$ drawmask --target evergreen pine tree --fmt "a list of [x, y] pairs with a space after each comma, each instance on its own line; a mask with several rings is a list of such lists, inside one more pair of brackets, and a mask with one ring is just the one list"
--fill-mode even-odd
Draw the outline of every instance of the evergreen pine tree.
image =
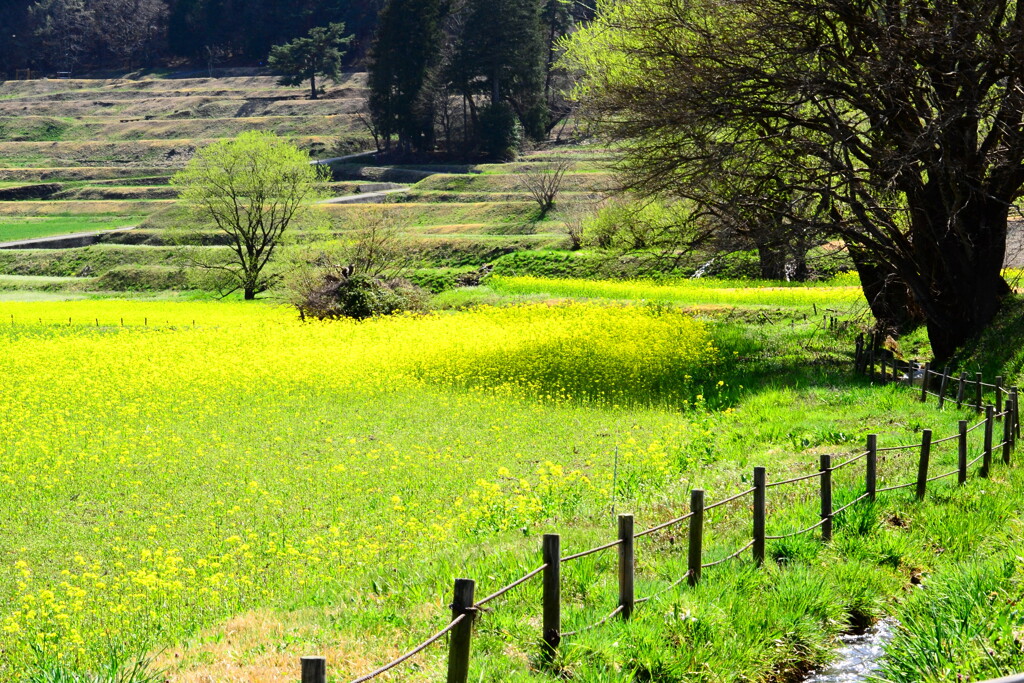
[[316, 80], [318, 75], [337, 81], [340, 76], [343, 53], [342, 46], [350, 42], [353, 36], [343, 36], [345, 29], [344, 23], [334, 23], [324, 27], [313, 28], [306, 37], [298, 38], [287, 44], [273, 46], [267, 63], [274, 69], [283, 74], [279, 80], [282, 85], [298, 85], [309, 79], [311, 88], [311, 99], [318, 99], [318, 92]]

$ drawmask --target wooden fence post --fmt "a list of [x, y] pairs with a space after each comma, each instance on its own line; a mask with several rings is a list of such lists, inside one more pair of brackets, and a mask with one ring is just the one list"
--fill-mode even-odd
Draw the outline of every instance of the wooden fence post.
[[635, 563], [634, 542], [634, 518], [632, 514], [618, 514], [619, 562], [618, 576], [619, 580], [619, 604], [622, 608], [622, 618], [628, 620], [634, 610], [635, 599], [634, 588], [634, 567]]
[[1020, 430], [1019, 407], [1019, 394], [1018, 387], [1014, 386], [1011, 389], [1011, 396], [1013, 400], [1014, 446], [1021, 435]]
[[319, 656], [306, 656], [300, 658], [301, 666], [301, 683], [326, 683], [326, 661], [325, 657]]
[[967, 372], [961, 372], [959, 378], [959, 382], [957, 394], [957, 408], [961, 409], [963, 404], [965, 389], [966, 380]]
[[758, 567], [763, 565], [765, 553], [766, 502], [766, 469], [762, 467], [755, 467], [753, 479], [753, 559]]
[[1010, 437], [1012, 429], [1010, 421], [1004, 419], [1003, 422], [1002, 451], [1002, 460], [1005, 465], [1011, 465], [1011, 450]]
[[930, 378], [931, 367], [930, 362], [926, 362], [924, 366], [922, 385], [921, 398], [920, 397], [921, 402], [926, 402], [927, 398], [927, 394]]
[[940, 385], [938, 401], [938, 407], [942, 408], [945, 401], [945, 395], [947, 390], [949, 378], [949, 369], [947, 365], [943, 371]]
[[926, 492], [930, 453], [932, 437], [932, 430], [925, 428], [922, 432], [922, 441], [919, 462], [916, 491], [918, 500], [923, 500], [925, 496]]
[[988, 404], [985, 408], [984, 443], [983, 464], [981, 476], [987, 478], [990, 472], [992, 461], [993, 431], [994, 413], [994, 407]]
[[1003, 413], [1003, 404], [1002, 387], [1004, 380], [1004, 376], [997, 376], [995, 380], [996, 411], [998, 413]]
[[475, 582], [470, 579], [455, 579], [454, 594], [451, 606], [453, 620], [461, 615], [465, 615], [462, 621], [451, 630], [447, 677], [447, 683], [467, 683], [468, 679], [472, 632], [475, 613], [473, 606], [474, 602]]
[[855, 353], [855, 366], [854, 368], [855, 374], [859, 374], [861, 371], [863, 348], [863, 335], [861, 334], [856, 338]]
[[831, 455], [825, 454], [820, 455], [821, 505], [821, 519], [824, 520], [822, 526], [822, 541], [827, 542], [831, 540], [832, 536], [832, 497], [831, 474]]
[[704, 497], [705, 493], [703, 489], [692, 489], [691, 494], [691, 513], [689, 528], [688, 568], [689, 572], [688, 582], [691, 587], [698, 584], [701, 577], [704, 504]]
[[979, 412], [983, 410], [983, 377], [981, 372], [977, 372], [975, 376], [975, 402], [976, 408]]
[[968, 445], [967, 420], [960, 420], [958, 423], [958, 483], [962, 485], [966, 483], [967, 479]]
[[1017, 408], [1014, 397], [1011, 395], [1007, 400], [1005, 409], [1007, 413], [1005, 420], [1010, 423], [1009, 434], [1010, 449], [1015, 450], [1016, 438], [1014, 426], [1014, 416], [1017, 412]]
[[545, 658], [549, 660], [553, 659], [559, 645], [561, 636], [560, 601], [560, 534], [544, 534], [542, 542], [542, 562], [546, 565], [543, 574], [543, 621], [542, 630], [543, 654]]
[[914, 372], [917, 367], [917, 363], [916, 359], [912, 360], [908, 360], [907, 365], [906, 386], [909, 388], [913, 386], [913, 382]]
[[875, 362], [875, 356], [877, 344], [877, 336], [874, 332], [871, 337], [868, 355], [868, 371], [867, 373], [870, 380], [874, 380]]
[[868, 500], [874, 502], [876, 499], [877, 477], [877, 435], [871, 433], [867, 438], [866, 477], [866, 491], [868, 495]]

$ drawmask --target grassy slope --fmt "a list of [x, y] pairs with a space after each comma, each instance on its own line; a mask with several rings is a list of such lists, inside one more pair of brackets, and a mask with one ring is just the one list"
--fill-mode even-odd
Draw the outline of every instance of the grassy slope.
[[121, 216], [102, 216], [98, 217], [80, 216], [56, 217], [37, 217], [10, 222], [0, 219], [0, 242], [99, 230], [103, 230], [134, 225], [141, 221], [145, 216], [128, 214]]

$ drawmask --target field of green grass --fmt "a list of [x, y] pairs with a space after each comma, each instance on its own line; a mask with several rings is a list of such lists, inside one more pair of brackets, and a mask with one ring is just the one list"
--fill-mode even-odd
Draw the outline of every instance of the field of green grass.
[[142, 220], [145, 216], [128, 214], [115, 216], [89, 216], [85, 215], [48, 217], [41, 216], [11, 220], [0, 218], [0, 242], [11, 241], [66, 234], [104, 230], [135, 225]]
[[[634, 512], [639, 530], [684, 513], [691, 487], [704, 487], [711, 502], [746, 489], [754, 465], [765, 465], [771, 481], [814, 471], [819, 453], [859, 453], [869, 432], [884, 446], [917, 441], [922, 427], [946, 436], [973, 413], [921, 404], [907, 388], [874, 386], [848, 369], [859, 304], [837, 299], [846, 312], [838, 331], [824, 329], [804, 300], [755, 315], [780, 289], [771, 289], [755, 309], [687, 314], [658, 303], [556, 303], [534, 293], [534, 303], [349, 323], [301, 324], [291, 311], [264, 304], [126, 301], [0, 302], [0, 333], [7, 351], [0, 360], [0, 537], [0, 628], [4, 633], [0, 678], [96, 672], [111, 662], [149, 656], [162, 681], [294, 678], [299, 655], [325, 654], [338, 681], [364, 673], [420, 641], [446, 622], [453, 577], [474, 577], [482, 596], [538, 565], [540, 535], [558, 531], [566, 555], [614, 538], [614, 512]], [[758, 571], [747, 557], [707, 572], [698, 588], [670, 587], [686, 570], [685, 531], [670, 529], [638, 542], [637, 597], [666, 591], [638, 608], [634, 618], [566, 639], [551, 667], [538, 660], [539, 584], [531, 584], [493, 603], [477, 627], [471, 679], [489, 681], [782, 680], [828, 660], [840, 633], [879, 616], [926, 608], [902, 599], [914, 584], [945, 586], [968, 564], [1010, 557], [1022, 543], [1018, 519], [1024, 506], [1021, 470], [999, 465], [990, 479], [958, 488], [948, 480], [934, 483], [924, 504], [907, 492], [885, 494], [837, 519], [835, 541], [824, 546], [815, 536], [769, 542], [770, 563]], [[615, 555], [609, 551], [568, 566], [563, 571], [564, 629], [595, 623], [615, 605]], [[770, 490], [769, 533], [791, 532], [816, 520], [814, 481]], [[707, 515], [706, 558], [717, 559], [741, 546], [749, 533], [749, 509], [739, 501]], [[398, 680], [438, 680], [444, 668], [444, 648], [434, 648], [403, 667]], [[879, 460], [880, 486], [913, 480], [917, 458], [897, 452]], [[836, 473], [836, 506], [858, 495], [864, 473], [857, 466]], [[956, 462], [954, 443], [932, 452], [937, 472]], [[1005, 667], [1022, 660], [994, 639]], [[1003, 573], [1007, 598], [1014, 595], [1013, 572]], [[971, 665], [978, 674], [995, 670], [983, 661]]]
[[[218, 301], [169, 236], [185, 219], [167, 182], [200, 143], [257, 128], [291, 136], [320, 158], [371, 147], [355, 116], [365, 97], [364, 75], [352, 74], [316, 103], [266, 77], [6, 82], [0, 85], [0, 191], [33, 186], [47, 198], [0, 201], [0, 241], [138, 224], [90, 248], [0, 252], [0, 654], [0, 679], [18, 681], [294, 680], [300, 655], [326, 654], [332, 679], [349, 681], [402, 653], [448, 622], [453, 578], [474, 577], [479, 598], [538, 566], [541, 535], [558, 531], [565, 555], [614, 539], [616, 512], [633, 512], [640, 530], [686, 513], [691, 488], [706, 488], [709, 503], [748, 489], [754, 465], [767, 466], [769, 481], [812, 473], [821, 454], [855, 455], [873, 432], [883, 446], [916, 443], [923, 428], [945, 437], [975, 413], [919, 403], [908, 388], [876, 385], [850, 372], [852, 340], [872, 323], [854, 273], [808, 285], [739, 279], [691, 278], [658, 262], [657, 255], [565, 251], [565, 207], [593, 203], [613, 186], [611, 150], [582, 146], [536, 150], [512, 164], [379, 166], [351, 161], [334, 163], [329, 195], [353, 194], [382, 181], [410, 186], [383, 207], [403, 217], [415, 277], [436, 286], [430, 312], [361, 322], [302, 323], [270, 293], [260, 302]], [[1024, 572], [1024, 470], [998, 464], [988, 480], [934, 481], [924, 502], [901, 490], [843, 512], [831, 544], [812, 535], [770, 541], [766, 566], [756, 569], [748, 553], [706, 572], [700, 586], [677, 585], [687, 569], [685, 528], [673, 527], [637, 541], [637, 595], [645, 601], [628, 623], [617, 619], [564, 640], [553, 663], [539, 657], [540, 584], [534, 581], [491, 603], [475, 628], [471, 681], [796, 681], [831, 658], [839, 636], [886, 616], [901, 622], [882, 673], [893, 682], [978, 679], [1024, 670], [1018, 609]], [[616, 605], [615, 551], [605, 551], [563, 569], [563, 631], [595, 624]], [[1015, 300], [995, 330], [961, 358], [959, 369], [1020, 381], [1024, 357], [1009, 340], [1024, 334], [1024, 304]], [[783, 535], [817, 521], [816, 482], [770, 489], [769, 534]], [[751, 510], [742, 499], [707, 514], [705, 559], [722, 559], [748, 541]], [[568, 158], [574, 161], [555, 211], [542, 215], [522, 185], [521, 171]], [[444, 677], [443, 643], [379, 680], [435, 681]], [[292, 234], [293, 243], [345, 238], [364, 204], [330, 204], [331, 231]], [[896, 450], [879, 461], [880, 487], [914, 480], [916, 453]], [[835, 473], [836, 508], [864, 490], [860, 465]], [[920, 332], [893, 344], [904, 359], [929, 356]], [[934, 471], [949, 471], [957, 460], [954, 442], [933, 449]], [[494, 267], [481, 286], [455, 288], [454, 276]], [[202, 249], [224, 249], [224, 240], [207, 230]]]

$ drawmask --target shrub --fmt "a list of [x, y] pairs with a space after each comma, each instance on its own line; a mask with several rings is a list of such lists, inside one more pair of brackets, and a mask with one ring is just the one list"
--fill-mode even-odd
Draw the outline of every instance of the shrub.
[[448, 270], [426, 269], [422, 269], [414, 272], [410, 275], [410, 279], [413, 284], [432, 293], [438, 293], [453, 289], [457, 286], [457, 279], [455, 274]]
[[681, 204], [669, 205], [658, 202], [641, 203], [620, 200], [609, 202], [595, 214], [585, 221], [582, 228], [593, 246], [606, 249], [615, 247], [631, 250], [642, 250], [653, 246], [666, 244], [666, 236], [678, 233], [682, 222]]
[[302, 317], [313, 317], [319, 319], [353, 318], [358, 320], [412, 310], [424, 310], [427, 296], [425, 292], [408, 281], [400, 278], [386, 280], [365, 275], [354, 275], [339, 277], [326, 275], [319, 286], [308, 289], [301, 301], [294, 301]]

